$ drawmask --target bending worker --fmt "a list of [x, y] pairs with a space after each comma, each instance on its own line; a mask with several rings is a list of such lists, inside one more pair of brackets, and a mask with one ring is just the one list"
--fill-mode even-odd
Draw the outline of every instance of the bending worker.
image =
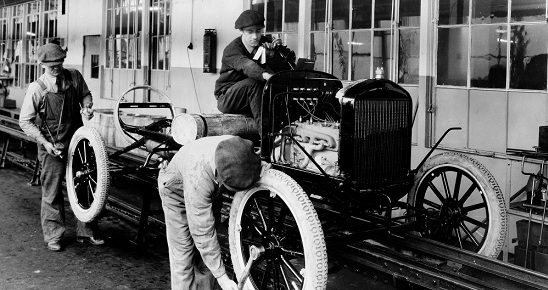
[[266, 82], [272, 75], [266, 64], [267, 60], [273, 56], [271, 49], [275, 46], [281, 44], [279, 38], [272, 43], [262, 34], [265, 18], [261, 13], [253, 10], [247, 10], [242, 12], [235, 22], [235, 28], [240, 30], [241, 35], [228, 44], [223, 52], [220, 75], [216, 82], [214, 93], [216, 97], [218, 110], [224, 113], [237, 114], [252, 114], [256, 124], [257, 124], [259, 133], [261, 132], [262, 91]]
[[[66, 53], [59, 44], [49, 43], [40, 47], [36, 54], [39, 61], [46, 72], [35, 81], [30, 84], [24, 99], [20, 114], [19, 123], [22, 130], [28, 135], [35, 138], [38, 144], [38, 156], [41, 167], [42, 198], [41, 209], [41, 222], [45, 241], [49, 250], [58, 251], [62, 250], [61, 239], [65, 231], [65, 215], [62, 185], [65, 175], [68, 148], [71, 139], [76, 130], [83, 125], [82, 116], [88, 120], [93, 117], [92, 102], [92, 96], [83, 77], [80, 72], [74, 69], [64, 69], [63, 65]], [[94, 237], [95, 223], [85, 223], [77, 221], [76, 233], [78, 242], [85, 242], [95, 245], [102, 245], [104, 241]], [[35, 122], [38, 117], [42, 120], [36, 126]]]
[[[168, 242], [172, 289], [214, 289], [215, 279], [223, 290], [237, 290], [237, 284], [227, 276], [221, 256], [221, 250], [217, 236], [216, 227], [216, 217], [220, 218], [221, 193], [225, 190], [235, 192], [247, 189], [260, 179], [262, 164], [260, 158], [254, 151], [253, 142], [236, 136], [226, 135], [206, 137], [189, 142], [176, 153], [168, 165], [160, 170], [158, 181], [159, 190], [166, 223], [166, 234]], [[264, 163], [265, 171], [269, 164]]]

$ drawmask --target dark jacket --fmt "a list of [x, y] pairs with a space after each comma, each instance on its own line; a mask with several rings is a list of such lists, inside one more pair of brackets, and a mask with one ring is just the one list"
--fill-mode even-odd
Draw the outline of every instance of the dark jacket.
[[[248, 52], [240, 36], [235, 39], [226, 46], [223, 53], [220, 75], [216, 82], [214, 94], [218, 96], [222, 94], [235, 83], [247, 78], [250, 78], [258, 80], [264, 80], [262, 74], [266, 69], [266, 65], [253, 60], [253, 57], [258, 47], [251, 53]], [[259, 45], [269, 41], [264, 35], [259, 42]]]

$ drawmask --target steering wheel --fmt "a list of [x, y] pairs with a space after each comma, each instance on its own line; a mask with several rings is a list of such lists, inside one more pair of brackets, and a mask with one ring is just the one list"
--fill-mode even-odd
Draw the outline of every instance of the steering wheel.
[[[166, 94], [148, 85], [132, 86], [119, 97], [114, 109], [114, 124], [117, 131], [123, 132], [124, 139], [131, 144], [138, 141], [139, 135], [146, 138], [157, 136], [163, 129], [171, 127], [171, 121], [174, 116], [174, 112], [171, 100]], [[142, 93], [137, 93], [137, 90], [142, 90]], [[153, 97], [151, 93], [156, 93]]]

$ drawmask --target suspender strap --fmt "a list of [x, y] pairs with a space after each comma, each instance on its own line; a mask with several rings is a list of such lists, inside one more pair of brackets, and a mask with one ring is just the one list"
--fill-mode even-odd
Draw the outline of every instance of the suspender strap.
[[36, 82], [40, 85], [41, 89], [45, 91], [47, 87], [46, 86], [44, 82], [39, 79], [37, 79]]

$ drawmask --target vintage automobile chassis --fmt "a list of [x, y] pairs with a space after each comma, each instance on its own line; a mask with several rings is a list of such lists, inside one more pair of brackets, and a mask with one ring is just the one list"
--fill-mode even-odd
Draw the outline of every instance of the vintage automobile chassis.
[[[249, 116], [174, 114], [169, 97], [148, 86], [132, 87], [120, 97], [115, 109], [115, 122], [119, 132], [129, 136], [133, 144], [109, 156], [99, 133], [92, 128], [84, 127], [76, 132], [69, 149], [67, 175], [67, 187], [72, 208], [79, 220], [88, 221], [96, 218], [105, 204], [109, 183], [108, 159], [117, 157], [136, 148], [146, 148], [149, 153], [137, 170], [144, 172], [155, 171], [159, 163], [169, 159], [173, 153], [190, 140], [211, 135], [229, 134], [242, 135], [255, 141], [263, 159], [272, 164], [272, 168], [252, 189], [234, 194], [229, 216], [229, 237], [231, 258], [235, 274], [240, 278], [249, 266], [249, 278], [245, 280], [245, 289], [325, 289], [327, 281], [327, 248], [342, 243], [351, 243], [385, 233], [410, 232], [424, 237], [491, 257], [496, 257], [502, 249], [506, 233], [506, 210], [501, 190], [490, 172], [474, 158], [455, 152], [446, 152], [430, 157], [437, 144], [415, 170], [411, 168], [412, 101], [407, 91], [389, 80], [361, 80], [344, 87], [340, 81], [330, 74], [314, 71], [286, 71], [275, 74], [266, 84], [263, 97], [263, 116], [260, 136], [250, 129]], [[167, 118], [144, 126], [127, 125], [122, 117], [124, 111], [135, 109], [167, 110]], [[140, 89], [145, 91], [144, 103], [128, 98]], [[262, 256], [248, 265], [251, 249], [260, 249]], [[224, 119], [232, 117], [237, 120], [223, 123]]]

